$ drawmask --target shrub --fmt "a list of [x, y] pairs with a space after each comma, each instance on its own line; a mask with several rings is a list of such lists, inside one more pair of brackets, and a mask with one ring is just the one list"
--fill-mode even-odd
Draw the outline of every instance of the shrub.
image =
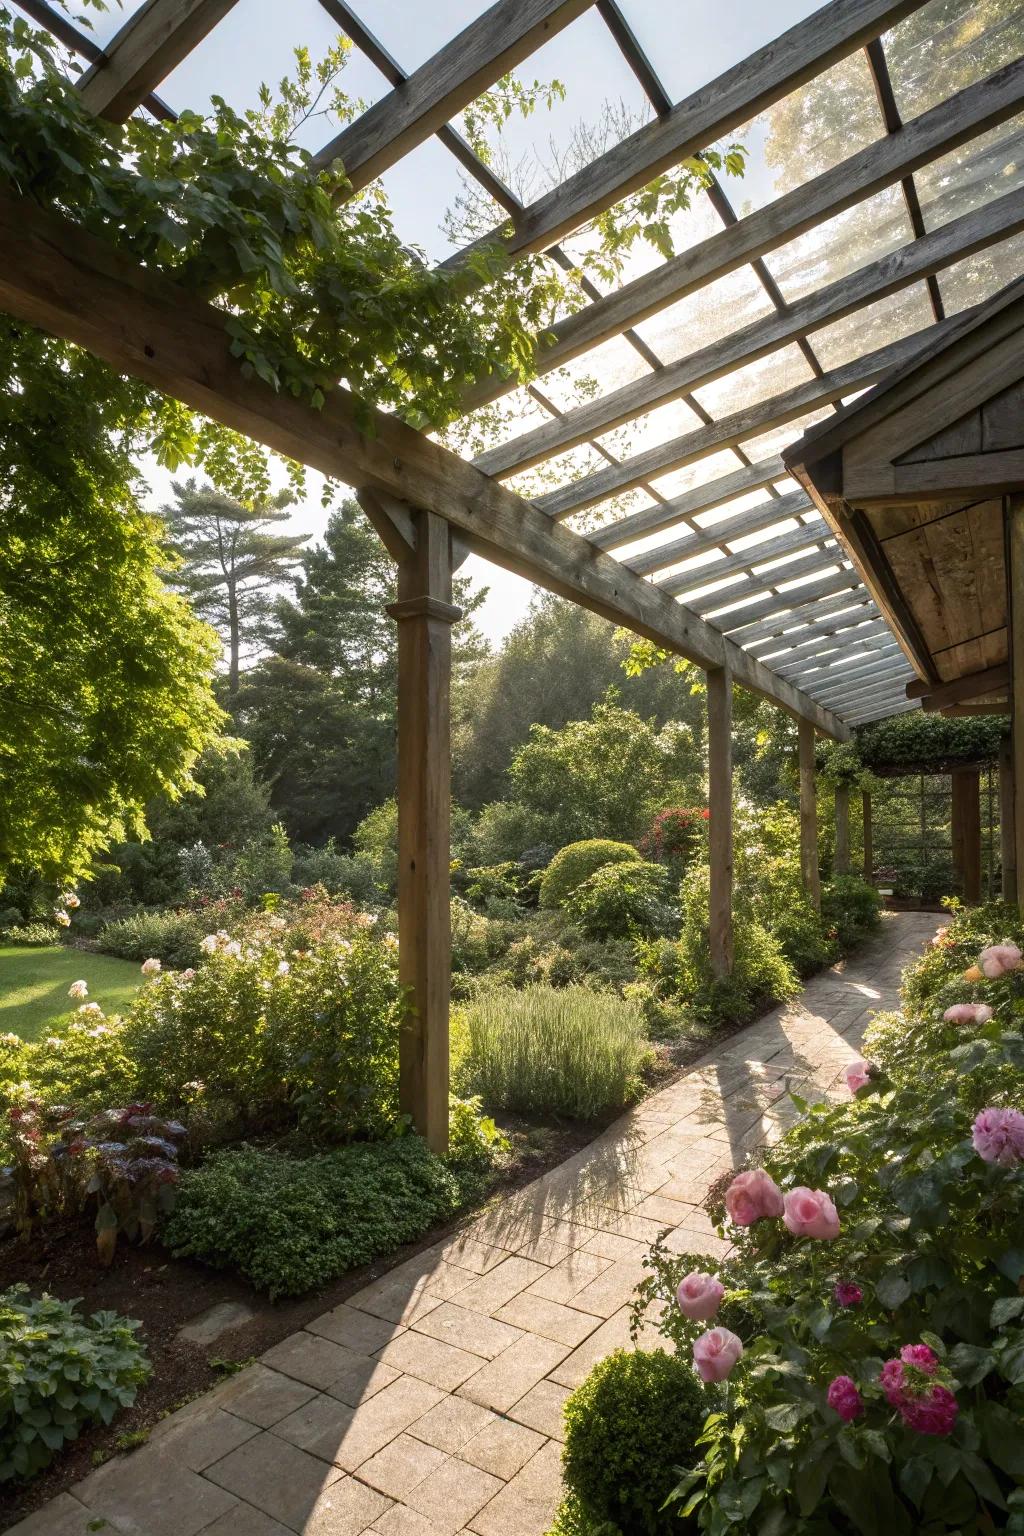
[[133, 1069], [125, 1050], [123, 1025], [119, 1018], [87, 1020], [75, 1012], [49, 1036], [27, 1046], [22, 1063], [29, 1095], [48, 1105], [73, 1105], [80, 1116], [98, 1112], [113, 1101], [129, 1099], [133, 1089]]
[[594, 992], [580, 985], [556, 989], [538, 984], [519, 991], [498, 989], [478, 995], [467, 1011], [470, 1040], [469, 1074], [488, 1105], [527, 1114], [558, 1115], [588, 1121], [620, 1109], [638, 1095], [638, 1076], [646, 1055], [642, 1018], [636, 1007], [611, 994]]
[[397, 1140], [357, 1145], [303, 1159], [249, 1147], [214, 1153], [202, 1167], [183, 1175], [177, 1206], [164, 1228], [164, 1241], [177, 1255], [197, 1258], [217, 1268], [234, 1267], [272, 1298], [301, 1294], [412, 1239], [456, 1212], [462, 1194], [455, 1174], [412, 1135]]
[[34, 947], [50, 946], [64, 942], [63, 930], [51, 922], [39, 921], [30, 921], [18, 926], [7, 929], [3, 934], [4, 941], [11, 944]]
[[632, 1536], [659, 1536], [679, 1529], [678, 1507], [663, 1511], [662, 1506], [677, 1482], [676, 1468], [691, 1464], [709, 1405], [708, 1396], [688, 1361], [662, 1351], [616, 1351], [601, 1361], [564, 1404], [563, 1475], [569, 1498], [578, 1505], [577, 1528], [595, 1535], [608, 1530]]
[[306, 849], [296, 855], [293, 874], [296, 884], [309, 888], [319, 885], [331, 896], [344, 895], [361, 906], [375, 906], [380, 904], [383, 894], [376, 882], [373, 861], [365, 854], [349, 855], [339, 852], [332, 837], [324, 847]]
[[21, 928], [25, 922], [21, 909], [15, 906], [9, 906], [0, 910], [0, 930], [5, 930]]
[[835, 930], [836, 940], [844, 952], [856, 946], [879, 927], [881, 899], [876, 888], [857, 877], [846, 875], [837, 875], [822, 887], [822, 920], [826, 927]]
[[706, 842], [709, 811], [705, 808], [666, 807], [657, 812], [649, 829], [640, 841], [640, 850], [645, 857], [671, 866], [678, 877], [699, 854]]
[[707, 866], [693, 866], [683, 884], [684, 917], [680, 941], [676, 950], [675, 990], [698, 1017], [713, 1023], [742, 1023], [754, 1017], [768, 1005], [792, 995], [797, 990], [797, 977], [777, 942], [761, 924], [749, 917], [734, 922], [734, 959], [732, 972], [727, 979], [716, 978], [711, 965], [709, 933], [709, 872]]
[[287, 890], [291, 881], [294, 858], [284, 826], [279, 822], [275, 822], [266, 836], [248, 841], [244, 844], [233, 863], [231, 876], [247, 904], [256, 904], [265, 893], [280, 893]]
[[631, 845], [604, 839], [591, 839], [566, 845], [554, 857], [545, 871], [540, 885], [540, 905], [546, 908], [558, 908], [563, 906], [568, 896], [581, 884], [598, 870], [612, 864], [628, 862], [640, 862], [640, 855]]
[[766, 856], [754, 859], [747, 858], [741, 861], [741, 876], [737, 883], [734, 907], [737, 924], [741, 926], [751, 921], [758, 924], [774, 938], [785, 957], [799, 976], [808, 976], [837, 957], [837, 945], [829, 940], [821, 915], [816, 911], [803, 885], [798, 856]]
[[450, 903], [451, 937], [451, 960], [453, 973], [478, 974], [503, 950], [507, 941], [501, 924], [473, 910], [466, 901], [459, 897], [452, 897]]
[[535, 855], [539, 849], [548, 856], [539, 863], [531, 863], [529, 867], [541, 868], [549, 861], [553, 849], [548, 853], [550, 822], [548, 818], [516, 802], [498, 801], [484, 805], [476, 822], [475, 835], [481, 861], [487, 864], [495, 864], [510, 860], [518, 861], [527, 853]]
[[473, 867], [465, 871], [465, 896], [468, 901], [487, 915], [506, 918], [519, 916], [523, 902], [523, 869], [514, 861], [505, 861], [494, 865]]
[[654, 864], [631, 861], [603, 866], [570, 891], [563, 903], [566, 912], [587, 937], [597, 940], [635, 936], [649, 937], [668, 928], [678, 917], [666, 899], [668, 876], [666, 869]]
[[149, 1363], [135, 1335], [139, 1325], [112, 1312], [99, 1312], [86, 1319], [77, 1314], [77, 1303], [60, 1301], [48, 1294], [32, 1301], [26, 1287], [17, 1287], [0, 1294], [0, 1481], [29, 1478], [45, 1467], [66, 1442], [75, 1439], [85, 1426], [98, 1421], [108, 1425], [120, 1409], [131, 1406], [141, 1383], [149, 1376]]
[[142, 912], [106, 923], [97, 937], [97, 949], [120, 957], [141, 962], [150, 957], [159, 958], [164, 965], [176, 968], [196, 967], [202, 959], [201, 940], [210, 930], [210, 918], [201, 911], [171, 909], [158, 912]]

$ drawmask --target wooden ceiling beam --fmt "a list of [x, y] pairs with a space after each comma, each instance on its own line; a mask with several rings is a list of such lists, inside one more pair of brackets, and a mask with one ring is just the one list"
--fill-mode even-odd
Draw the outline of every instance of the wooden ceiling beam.
[[[688, 537], [667, 542], [621, 562], [628, 568], [642, 575], [648, 575], [683, 560], [717, 549], [722, 550], [728, 544], [748, 535], [770, 528], [799, 514], [818, 510], [802, 490], [776, 498], [768, 499], [747, 510], [692, 533]], [[752, 556], [757, 548], [749, 548], [746, 553]]]
[[844, 569], [794, 591], [783, 593], [771, 591], [743, 608], [714, 618], [715, 624], [744, 647], [782, 639], [797, 626], [803, 626], [802, 633], [818, 618], [823, 618], [844, 608], [870, 602], [869, 596], [855, 571]]
[[83, 101], [90, 111], [117, 123], [126, 121], [165, 77], [186, 57], [234, 6], [237, 0], [147, 0], [119, 30], [98, 59], [82, 77], [78, 85]]
[[354, 191], [360, 189], [385, 172], [504, 76], [588, 9], [595, 0], [499, 0], [408, 77], [349, 124], [313, 157], [314, 166], [325, 167], [340, 158]]
[[[553, 325], [538, 341], [535, 362], [540, 373], [556, 368], [682, 299], [707, 284], [725, 276], [910, 175], [915, 170], [1011, 117], [1024, 107], [1024, 59], [1018, 59], [987, 78], [977, 82], [806, 183]], [[513, 388], [516, 380], [487, 378], [467, 391], [464, 402], [467, 411], [490, 402]]]
[[[656, 584], [671, 595], [685, 598], [686, 592], [697, 592], [722, 578], [739, 573], [754, 574], [755, 569], [774, 561], [811, 552], [826, 543], [834, 543], [832, 532], [819, 516], [812, 524], [801, 524], [759, 544], [753, 544], [716, 561], [710, 561], [700, 567], [688, 569], [658, 580]], [[780, 581], [788, 578], [780, 573], [789, 567], [780, 567], [778, 572], [756, 570], [758, 579], [769, 580], [773, 575]]]
[[305, 463], [358, 489], [382, 490], [413, 507], [437, 513], [458, 529], [469, 549], [705, 667], [728, 666], [740, 683], [841, 740], [848, 734], [842, 722], [674, 600], [449, 451], [391, 415], [371, 409], [371, 430], [366, 430], [350, 394], [333, 388], [320, 411], [243, 373], [231, 352], [225, 312], [200, 300], [115, 247], [26, 199], [0, 190], [0, 308], [16, 318], [84, 347], [111, 365], [282, 454]]
[[907, 698], [928, 700], [933, 710], [979, 698], [1009, 687], [1010, 675], [1009, 662], [1004, 662], [948, 682], [930, 683], [916, 678], [907, 684]]
[[818, 562], [809, 567], [803, 565], [799, 559], [772, 571], [761, 573], [733, 586], [691, 599], [690, 606], [703, 616], [712, 615], [711, 622], [721, 629], [728, 623], [729, 614], [719, 612], [730, 604], [774, 593], [779, 604], [792, 598], [793, 603], [805, 600], [798, 587], [793, 593], [778, 590], [784, 583], [795, 582], [810, 583], [813, 578], [834, 574], [831, 568], [848, 559], [845, 552], [837, 542], [836, 547], [823, 555]]
[[489, 474], [504, 477], [548, 459], [773, 352], [803, 336], [910, 286], [931, 272], [939, 271], [1024, 229], [1024, 190], [1015, 189], [794, 302], [781, 312], [773, 312], [675, 362], [670, 363], [479, 456], [474, 463]]

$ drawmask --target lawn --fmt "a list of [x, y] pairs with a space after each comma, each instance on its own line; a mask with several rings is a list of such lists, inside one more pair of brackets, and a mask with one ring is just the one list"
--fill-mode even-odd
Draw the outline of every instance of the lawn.
[[85, 979], [89, 987], [89, 1000], [99, 1003], [105, 1013], [124, 1012], [142, 981], [138, 964], [108, 956], [55, 946], [41, 948], [0, 945], [0, 1033], [13, 1032], [30, 1041], [37, 1039], [78, 1004], [68, 997], [68, 989], [75, 979]]

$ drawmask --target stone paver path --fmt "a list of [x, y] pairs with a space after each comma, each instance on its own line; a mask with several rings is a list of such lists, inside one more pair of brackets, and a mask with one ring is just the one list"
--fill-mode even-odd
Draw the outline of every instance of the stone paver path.
[[628, 1305], [642, 1273], [641, 1256], [663, 1228], [671, 1227], [670, 1248], [718, 1255], [724, 1248], [700, 1206], [707, 1189], [760, 1141], [778, 1138], [796, 1114], [786, 1092], [835, 1092], [873, 1010], [895, 1006], [901, 968], [923, 948], [936, 925], [933, 915], [888, 915], [881, 936], [852, 961], [811, 980], [798, 1002], [773, 1012], [706, 1055], [687, 1075], [628, 1113], [579, 1154], [487, 1212], [458, 1234], [404, 1263], [267, 1352], [262, 1360], [160, 1424], [144, 1449], [113, 1460], [14, 1529], [9, 1536], [81, 1536], [100, 1528], [111, 1536], [375, 1536], [543, 1536], [559, 1499], [561, 1405], [601, 1356], [628, 1341]]

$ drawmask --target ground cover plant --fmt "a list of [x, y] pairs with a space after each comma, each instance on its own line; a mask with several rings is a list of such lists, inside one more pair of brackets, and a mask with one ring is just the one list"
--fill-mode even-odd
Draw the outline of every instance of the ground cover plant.
[[728, 1381], [728, 1398], [712, 1407], [677, 1490], [677, 1509], [714, 1536], [732, 1530], [888, 1533], [1019, 1530], [1024, 1516], [1024, 1246], [1024, 983], [1022, 922], [1017, 908], [996, 905], [956, 914], [906, 980], [903, 1015], [879, 1017], [867, 1035], [868, 1060], [850, 1068], [848, 1102], [798, 1107], [809, 1112], [757, 1167], [738, 1174], [725, 1195], [722, 1230], [737, 1243], [737, 1255], [719, 1264], [654, 1247], [634, 1320], [655, 1296], [667, 1304], [661, 1327], [708, 1384]]

